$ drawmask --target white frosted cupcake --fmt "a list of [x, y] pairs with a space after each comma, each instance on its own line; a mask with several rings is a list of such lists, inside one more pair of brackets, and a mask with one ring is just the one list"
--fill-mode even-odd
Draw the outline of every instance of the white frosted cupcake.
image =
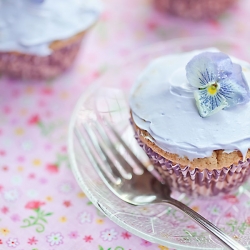
[[98, 0], [70, 0], [0, 0], [0, 73], [19, 78], [50, 78], [58, 75], [68, 68], [72, 63], [76, 56], [82, 41], [90, 27], [96, 22], [100, 14], [100, 4]]
[[213, 49], [209, 49], [205, 51], [195, 51], [162, 57], [155, 60], [144, 70], [133, 87], [130, 98], [131, 116], [132, 123], [136, 133], [136, 139], [146, 152], [160, 174], [166, 180], [177, 190], [195, 195], [215, 195], [221, 192], [227, 193], [238, 187], [250, 174], [249, 160], [250, 156], [250, 119], [248, 119], [250, 112], [250, 95], [249, 91], [250, 75], [250, 64], [224, 54]]

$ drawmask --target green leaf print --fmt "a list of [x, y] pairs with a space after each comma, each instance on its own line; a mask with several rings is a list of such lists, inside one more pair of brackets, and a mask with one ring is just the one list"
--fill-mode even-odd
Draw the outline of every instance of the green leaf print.
[[[124, 250], [124, 248], [120, 246], [118, 246], [113, 249], [115, 250]], [[98, 249], [99, 250], [106, 250], [101, 246], [99, 244]], [[112, 250], [112, 248], [108, 248], [107, 250]]]
[[238, 229], [241, 234], [244, 234], [245, 232], [245, 231], [249, 225], [245, 222], [243, 222], [239, 227]]
[[32, 210], [36, 213], [36, 217], [32, 216], [28, 216], [30, 217], [23, 220], [24, 224], [21, 228], [26, 228], [32, 226], [36, 226], [36, 231], [39, 233], [43, 232], [45, 229], [43, 223], [47, 223], [47, 220], [43, 217], [52, 215], [52, 213], [46, 213], [45, 215], [44, 211], [40, 210], [40, 208], [36, 209], [34, 209]]
[[236, 220], [230, 220], [227, 224], [230, 228], [232, 233], [233, 232], [238, 232], [242, 234], [243, 235], [244, 235], [247, 228], [250, 227], [250, 225], [246, 222], [240, 223]]

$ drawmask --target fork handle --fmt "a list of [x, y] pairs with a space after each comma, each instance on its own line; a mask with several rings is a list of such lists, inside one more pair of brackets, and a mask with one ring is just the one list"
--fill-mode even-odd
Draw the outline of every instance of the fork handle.
[[247, 250], [246, 248], [227, 235], [221, 230], [202, 216], [184, 204], [174, 199], [171, 198], [167, 200], [163, 200], [162, 203], [166, 203], [171, 205], [179, 209], [189, 216], [201, 226], [208, 232], [214, 236], [228, 248], [230, 249], [237, 250]]

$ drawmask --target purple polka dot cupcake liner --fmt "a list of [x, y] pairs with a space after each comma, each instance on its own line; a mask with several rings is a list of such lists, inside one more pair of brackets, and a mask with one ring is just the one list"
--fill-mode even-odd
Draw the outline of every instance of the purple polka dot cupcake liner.
[[185, 193], [192, 196], [216, 196], [214, 195], [229, 193], [235, 191], [240, 185], [246, 181], [250, 174], [250, 159], [248, 159], [244, 162], [240, 162], [236, 165], [234, 164], [228, 167], [218, 170], [217, 169], [211, 170], [205, 169], [200, 171], [198, 168], [192, 169], [188, 166], [183, 167], [178, 164], [175, 164], [161, 156], [153, 150], [140, 140], [138, 134], [135, 134], [135, 137], [139, 145], [141, 146], [148, 156], [161, 178], [169, 184], [171, 188], [180, 192]]
[[178, 16], [185, 18], [198, 20], [205, 19], [213, 19], [217, 17], [238, 0], [154, 0], [154, 4], [157, 9], [163, 12]]
[[48, 79], [56, 77], [70, 67], [76, 57], [82, 42], [82, 38], [78, 39], [72, 43], [59, 49], [54, 50], [51, 55], [45, 56], [41, 56], [25, 54], [16, 53], [0, 52], [0, 73], [9, 76], [13, 78], [24, 79]]

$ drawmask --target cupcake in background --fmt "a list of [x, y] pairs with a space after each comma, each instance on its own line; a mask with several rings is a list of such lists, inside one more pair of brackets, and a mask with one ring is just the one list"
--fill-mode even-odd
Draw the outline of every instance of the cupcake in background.
[[52, 78], [58, 75], [67, 69], [73, 62], [88, 31], [97, 21], [100, 14], [100, 2], [97, 0], [20, 0], [0, 0], [0, 73], [6, 75], [17, 78], [28, 79], [41, 79]]
[[185, 18], [197, 20], [204, 19], [212, 19], [217, 17], [227, 9], [233, 5], [237, 0], [154, 0], [154, 3], [157, 9], [161, 11]]

